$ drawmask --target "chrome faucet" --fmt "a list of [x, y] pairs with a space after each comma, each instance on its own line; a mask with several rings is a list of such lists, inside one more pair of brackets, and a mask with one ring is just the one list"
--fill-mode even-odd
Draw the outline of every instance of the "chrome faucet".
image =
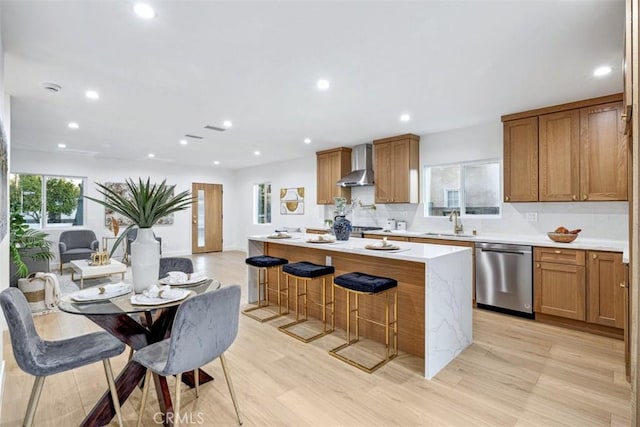
[[454, 223], [454, 234], [458, 234], [463, 232], [463, 226], [461, 222], [460, 220], [459, 222], [459, 213], [457, 210], [453, 210], [450, 215], [449, 217], [449, 221]]

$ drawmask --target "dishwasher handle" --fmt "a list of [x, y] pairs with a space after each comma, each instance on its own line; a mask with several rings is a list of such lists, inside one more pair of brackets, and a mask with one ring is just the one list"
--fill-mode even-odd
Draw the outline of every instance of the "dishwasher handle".
[[488, 249], [482, 248], [481, 251], [484, 252], [489, 252], [506, 254], [515, 255], [521, 255], [530, 254], [531, 252], [516, 251], [512, 251], [497, 249]]

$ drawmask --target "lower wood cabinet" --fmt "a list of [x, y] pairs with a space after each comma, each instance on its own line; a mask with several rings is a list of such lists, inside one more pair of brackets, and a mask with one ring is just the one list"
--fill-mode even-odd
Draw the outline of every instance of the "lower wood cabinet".
[[570, 326], [597, 332], [621, 330], [625, 328], [625, 311], [628, 298], [625, 275], [625, 266], [622, 262], [622, 254], [614, 252], [574, 250], [536, 247], [534, 251], [534, 311], [538, 314], [546, 315], [583, 322], [581, 328], [580, 323], [571, 323]]
[[586, 309], [585, 298], [585, 266], [545, 262], [536, 262], [534, 273], [534, 312], [584, 321]]
[[624, 329], [625, 323], [625, 309], [627, 297], [627, 292], [625, 276], [625, 267], [622, 261], [622, 253], [588, 251], [587, 281], [588, 311], [587, 322]]

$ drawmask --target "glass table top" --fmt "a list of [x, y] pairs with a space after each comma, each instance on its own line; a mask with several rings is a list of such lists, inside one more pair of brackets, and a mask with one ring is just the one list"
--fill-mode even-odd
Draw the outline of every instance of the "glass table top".
[[161, 305], [135, 305], [131, 304], [131, 298], [133, 292], [110, 299], [102, 301], [82, 302], [78, 302], [71, 299], [71, 295], [66, 295], [61, 298], [58, 306], [61, 311], [73, 314], [92, 315], [123, 314], [144, 312], [178, 305], [195, 295], [210, 291], [216, 290], [222, 286], [218, 280], [214, 279], [208, 279], [203, 282], [188, 286], [182, 286], [175, 288], [187, 290], [191, 293], [187, 297], [177, 301]]

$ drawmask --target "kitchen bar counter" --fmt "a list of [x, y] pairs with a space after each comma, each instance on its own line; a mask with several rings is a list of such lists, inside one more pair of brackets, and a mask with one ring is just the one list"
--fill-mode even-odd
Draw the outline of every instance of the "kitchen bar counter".
[[[299, 233], [287, 239], [272, 239], [265, 236], [249, 237], [248, 256], [264, 254], [287, 258], [289, 262], [308, 261], [320, 264], [331, 264], [336, 268], [336, 276], [355, 271], [398, 279], [399, 306], [398, 333], [400, 350], [425, 358], [424, 376], [430, 379], [452, 360], [472, 342], [472, 254], [470, 248], [405, 242], [391, 242], [400, 248], [396, 251], [366, 250], [365, 245], [379, 243], [380, 240], [353, 238], [347, 241], [339, 241], [332, 243], [307, 243], [305, 234]], [[343, 293], [338, 291], [336, 295], [336, 327], [344, 330], [346, 309]], [[254, 303], [257, 299], [257, 286], [255, 274], [248, 271], [248, 300]], [[365, 324], [362, 328], [363, 335], [381, 342], [383, 334], [377, 329], [372, 329]], [[363, 310], [379, 310], [378, 302], [374, 302], [372, 307], [362, 300]], [[312, 300], [318, 296], [313, 294], [315, 286], [310, 286], [309, 291]], [[314, 314], [310, 307], [311, 317], [318, 317], [319, 311]], [[289, 301], [293, 302], [293, 291]]]

